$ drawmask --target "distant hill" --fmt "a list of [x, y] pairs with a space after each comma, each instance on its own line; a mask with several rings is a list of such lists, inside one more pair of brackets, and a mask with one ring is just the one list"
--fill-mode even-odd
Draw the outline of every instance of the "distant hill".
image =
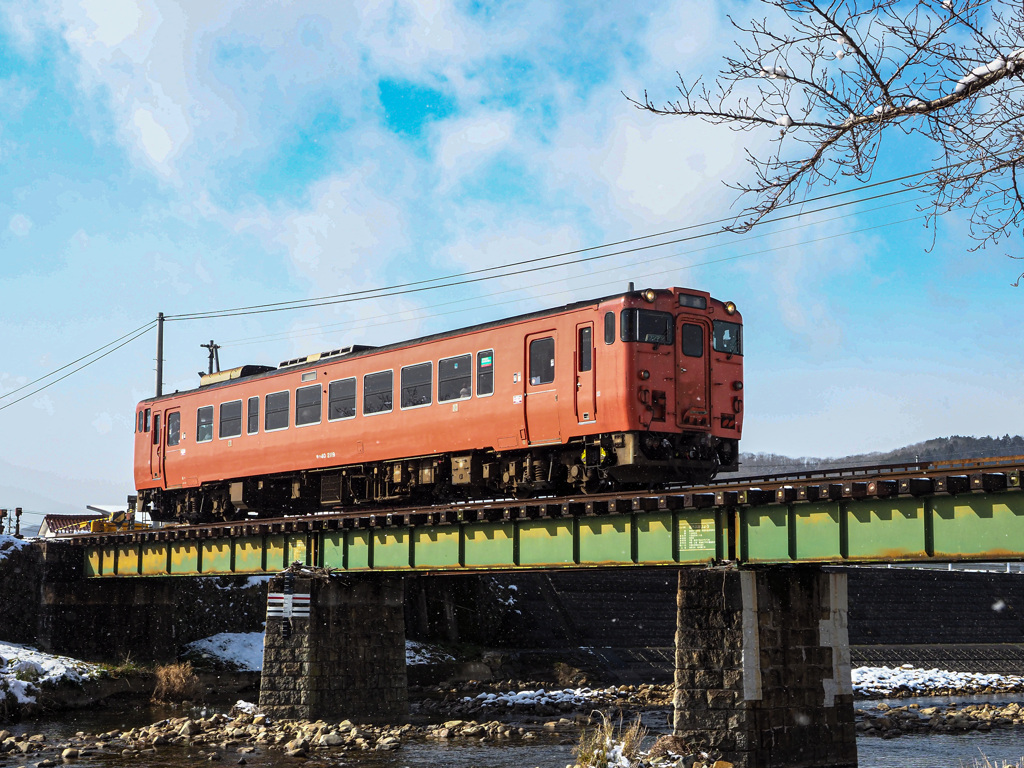
[[759, 475], [861, 465], [1004, 457], [1024, 455], [1024, 436], [1011, 436], [1007, 434], [1002, 437], [972, 437], [956, 435], [932, 439], [886, 452], [875, 452], [842, 457], [802, 457], [796, 458], [770, 453], [740, 453], [740, 471], [718, 477]]

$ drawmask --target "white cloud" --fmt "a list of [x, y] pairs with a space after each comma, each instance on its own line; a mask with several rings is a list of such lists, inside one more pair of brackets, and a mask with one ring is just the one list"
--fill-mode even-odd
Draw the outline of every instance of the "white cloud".
[[45, 411], [49, 416], [53, 416], [55, 412], [54, 402], [49, 395], [43, 395], [36, 398], [31, 402], [34, 408]]
[[33, 227], [33, 223], [31, 219], [23, 214], [19, 213], [13, 215], [9, 221], [8, 228], [10, 232], [19, 237], [26, 237]]
[[436, 152], [436, 161], [443, 176], [442, 187], [449, 187], [507, 146], [514, 136], [515, 117], [511, 112], [504, 111], [474, 114], [470, 117], [445, 121], [437, 129], [439, 136]]
[[92, 425], [99, 434], [103, 435], [111, 432], [113, 425], [113, 418], [109, 412], [102, 412], [92, 421]]

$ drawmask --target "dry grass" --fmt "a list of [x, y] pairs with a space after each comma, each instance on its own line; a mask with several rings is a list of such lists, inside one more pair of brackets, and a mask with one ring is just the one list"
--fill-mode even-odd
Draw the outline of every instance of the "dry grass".
[[180, 662], [156, 667], [156, 686], [153, 696], [154, 701], [170, 703], [175, 703], [185, 701], [199, 701], [202, 696], [202, 686], [190, 662]]
[[639, 716], [630, 725], [623, 727], [621, 719], [617, 728], [606, 715], [602, 714], [602, 723], [594, 728], [584, 730], [581, 735], [580, 742], [575, 751], [575, 764], [581, 768], [608, 768], [610, 759], [614, 753], [620, 754], [632, 762], [639, 756], [641, 743], [648, 731], [641, 723]]

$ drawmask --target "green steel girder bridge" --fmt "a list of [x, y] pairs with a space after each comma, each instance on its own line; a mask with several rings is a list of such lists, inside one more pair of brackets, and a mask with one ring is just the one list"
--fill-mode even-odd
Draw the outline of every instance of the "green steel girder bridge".
[[675, 493], [608, 494], [599, 496], [478, 503], [386, 511], [364, 511], [78, 536], [70, 540], [84, 551], [85, 576], [99, 578], [214, 575], [275, 574], [295, 562], [350, 572], [432, 573], [458, 571], [735, 564], [743, 565], [892, 563], [1024, 560], [1023, 457], [1010, 460], [884, 466], [754, 478]]

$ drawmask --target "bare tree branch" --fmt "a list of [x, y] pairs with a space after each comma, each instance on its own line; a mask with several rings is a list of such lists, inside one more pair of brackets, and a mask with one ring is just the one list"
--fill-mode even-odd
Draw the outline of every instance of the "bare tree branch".
[[730, 185], [752, 201], [731, 229], [744, 232], [774, 210], [817, 184], [830, 184], [843, 176], [864, 180], [871, 173], [879, 153], [881, 137], [889, 128], [928, 141], [935, 149], [936, 170], [923, 182], [933, 193], [928, 218], [931, 225], [944, 213], [958, 208], [969, 212], [972, 235], [980, 247], [1010, 235], [1024, 224], [1024, 199], [1020, 183], [1024, 162], [1024, 4], [1019, 0], [830, 0], [762, 0], [772, 16], [743, 23], [730, 19], [738, 35], [733, 53], [726, 56], [713, 88], [679, 77], [678, 98], [657, 106], [645, 90], [642, 100], [626, 96], [637, 108], [657, 115], [695, 117], [740, 131], [774, 131], [768, 149], [748, 153], [755, 181]]

